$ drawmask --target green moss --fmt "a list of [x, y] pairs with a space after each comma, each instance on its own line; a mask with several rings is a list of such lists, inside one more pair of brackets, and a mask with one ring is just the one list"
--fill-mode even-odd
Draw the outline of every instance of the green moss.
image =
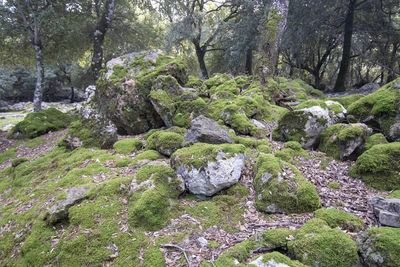
[[11, 166], [15, 168], [16, 167], [19, 165], [28, 161], [28, 159], [24, 158], [15, 158], [17, 159], [13, 159], [12, 162]]
[[295, 141], [301, 143], [306, 136], [304, 129], [308, 118], [305, 116], [304, 112], [295, 112], [285, 111], [281, 116], [278, 121], [278, 126], [273, 131], [273, 139], [279, 141]]
[[330, 182], [328, 185], [329, 188], [336, 190], [340, 189], [340, 187], [339, 183], [335, 182]]
[[[259, 157], [254, 168], [255, 179], [254, 177], [256, 196], [256, 208], [261, 211], [268, 212], [276, 212], [283, 211], [289, 213], [298, 213], [314, 211], [321, 206], [320, 200], [315, 188], [312, 184], [303, 178], [299, 170], [292, 165], [277, 158], [272, 155], [264, 155]], [[284, 174], [282, 167], [286, 169]], [[289, 169], [291, 173], [287, 173]]]
[[227, 195], [232, 196], [239, 200], [243, 200], [246, 199], [249, 194], [249, 192], [247, 188], [240, 184], [236, 184], [232, 186], [227, 190]]
[[147, 150], [149, 151], [145, 151], [137, 155], [134, 159], [132, 163], [135, 164], [142, 160], [147, 160], [152, 161], [160, 159], [164, 158], [163, 157], [161, 154], [156, 151], [152, 150]]
[[208, 79], [204, 82], [207, 87], [210, 88], [218, 86], [231, 79], [227, 74], [222, 74], [216, 73], [209, 79]]
[[367, 150], [371, 148], [375, 145], [382, 144], [387, 144], [388, 142], [383, 134], [379, 133], [372, 135], [367, 139], [365, 144], [364, 147]]
[[356, 266], [359, 264], [359, 260], [356, 247], [352, 239], [340, 230], [332, 229], [322, 220], [318, 219], [309, 220], [295, 235], [295, 241], [288, 242], [289, 255], [293, 258], [298, 260], [304, 264], [314, 266]]
[[359, 250], [367, 251], [366, 260], [366, 264], [375, 265], [378, 259], [383, 259], [383, 262], [381, 266], [400, 266], [400, 228], [382, 227], [377, 228], [371, 228], [366, 231], [357, 242], [358, 244]]
[[228, 266], [236, 266], [235, 261], [237, 261], [240, 263], [244, 263], [250, 256], [250, 251], [254, 249], [255, 247], [255, 242], [251, 239], [249, 239], [239, 243], [225, 251], [221, 253], [217, 260], [214, 262], [215, 266], [219, 267]]
[[389, 198], [399, 198], [400, 200], [400, 190], [396, 190], [394, 191], [388, 196], [386, 197]]
[[[234, 95], [238, 95], [239, 91], [237, 88], [237, 86], [236, 82], [232, 79], [232, 80], [225, 81], [224, 83], [217, 86], [215, 86], [211, 87], [210, 92], [211, 95], [225, 93], [233, 94]], [[206, 83], [207, 85], [207, 82]]]
[[272, 249], [282, 248], [286, 248], [288, 240], [286, 239], [290, 236], [294, 236], [295, 231], [285, 228], [279, 228], [277, 229], [272, 229], [267, 231], [262, 234], [263, 239], [263, 243], [267, 244], [268, 247]]
[[158, 131], [153, 134], [147, 139], [146, 149], [155, 150], [156, 150], [162, 154], [169, 156], [174, 152], [183, 146], [183, 142], [184, 140], [183, 136], [179, 134], [174, 132], [164, 131]]
[[117, 153], [126, 155], [130, 154], [139, 150], [143, 147], [143, 142], [136, 138], [126, 138], [128, 139], [123, 139], [116, 142], [113, 146], [114, 149]]
[[120, 65], [114, 65], [113, 68], [113, 73], [110, 77], [111, 80], [118, 80], [123, 79], [126, 75], [127, 77], [128, 72], [127, 68], [124, 67]]
[[7, 137], [10, 138], [17, 138], [21, 139], [26, 138], [34, 138], [44, 134], [50, 131], [55, 131], [60, 130], [65, 128], [69, 125], [71, 121], [71, 117], [54, 108], [49, 108], [49, 109], [36, 112], [28, 114], [24, 119], [24, 120], [15, 125], [10, 131]]
[[8, 147], [7, 150], [0, 154], [0, 164], [4, 162], [9, 160], [11, 158], [15, 156], [16, 152], [16, 150], [17, 150], [15, 146], [13, 147]]
[[185, 85], [185, 87], [195, 88], [199, 88], [203, 86], [203, 82], [200, 78], [190, 75], [189, 74], [188, 81]]
[[36, 138], [35, 138], [26, 142], [25, 145], [25, 147], [30, 148], [34, 148], [38, 147], [47, 143], [46, 139], [41, 136]]
[[262, 255], [262, 263], [264, 263], [266, 264], [272, 260], [276, 263], [285, 264], [288, 266], [293, 267], [303, 267], [307, 266], [297, 261], [294, 261], [289, 258], [286, 256], [276, 251], [273, 252], [267, 253]]
[[328, 105], [325, 101], [321, 100], [308, 100], [292, 108], [296, 110], [308, 108], [315, 106], [319, 106], [325, 109], [327, 109], [326, 108], [335, 113], [340, 114], [338, 113], [343, 113], [343, 108], [338, 104], [334, 104]]
[[330, 227], [334, 228], [339, 227], [346, 230], [353, 232], [358, 232], [362, 230], [364, 225], [363, 221], [359, 218], [346, 212], [336, 209], [330, 208], [332, 209], [320, 209], [316, 211], [315, 210], [314, 216], [321, 219], [325, 220]]
[[167, 266], [163, 255], [160, 250], [157, 246], [150, 246], [152, 247], [146, 249], [143, 255], [143, 267], [153, 267], [158, 266], [162, 267], [163, 266]]
[[400, 161], [400, 142], [393, 142], [393, 143], [377, 145], [374, 146], [365, 152], [357, 159], [356, 164], [349, 169], [349, 175], [356, 178], [359, 178], [369, 185], [379, 190], [384, 190], [386, 191], [400, 188], [400, 178], [398, 174], [400, 170], [400, 165], [398, 164]]
[[129, 158], [121, 158], [116, 161], [114, 166], [117, 167], [125, 167], [129, 166], [132, 162], [133, 161]]
[[174, 167], [178, 167], [182, 164], [190, 165], [197, 169], [201, 167], [206, 167], [209, 161], [215, 161], [218, 152], [222, 152], [226, 154], [225, 157], [228, 158], [233, 156], [236, 154], [242, 154], [245, 152], [245, 148], [243, 145], [235, 144], [226, 144], [216, 145], [201, 143], [196, 143], [189, 147], [180, 149], [175, 152], [171, 157]]
[[329, 100], [335, 101], [340, 103], [341, 104], [347, 109], [350, 105], [358, 100], [363, 97], [365, 96], [363, 95], [359, 95], [355, 94], [357, 95], [350, 95], [342, 97], [329, 98]]
[[347, 127], [340, 131], [338, 135], [339, 140], [344, 142], [355, 138], [358, 137], [363, 136], [364, 132], [362, 127], [358, 126], [349, 126], [351, 127]]

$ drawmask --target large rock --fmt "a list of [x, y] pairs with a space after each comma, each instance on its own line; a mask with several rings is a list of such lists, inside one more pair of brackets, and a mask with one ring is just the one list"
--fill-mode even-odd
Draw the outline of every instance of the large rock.
[[222, 127], [215, 121], [211, 119], [205, 117], [201, 115], [192, 121], [192, 125], [190, 129], [184, 138], [186, 142], [195, 143], [200, 142], [204, 143], [215, 144], [232, 143], [234, 142], [230, 136], [227, 130]]
[[377, 228], [370, 228], [360, 236], [357, 240], [357, 245], [359, 253], [364, 264], [364, 266], [400, 266], [400, 228], [382, 227]]
[[400, 199], [388, 199], [381, 197], [372, 197], [368, 202], [372, 207], [375, 215], [380, 223], [385, 226], [388, 226], [400, 228]]
[[311, 149], [317, 147], [319, 144], [321, 134], [324, 129], [336, 123], [344, 121], [347, 111], [340, 103], [333, 101], [311, 100], [303, 103], [295, 107], [294, 106], [294, 111], [288, 111], [281, 116], [278, 122], [278, 127], [274, 129], [273, 137], [277, 140], [286, 141], [297, 141], [306, 149]]
[[400, 78], [397, 79], [382, 87], [377, 91], [360, 99], [351, 105], [349, 107], [349, 119], [361, 122], [366, 124], [372, 128], [377, 130], [383, 132], [386, 137], [389, 141], [400, 141], [400, 122], [399, 124], [400, 116]]
[[233, 144], [217, 145], [213, 145], [202, 143], [197, 143], [190, 147], [177, 150], [171, 157], [171, 163], [177, 174], [181, 176], [184, 180], [187, 188], [191, 193], [196, 194], [211, 196], [223, 189], [231, 186], [239, 181], [242, 171], [245, 167], [245, 154], [244, 156], [245, 146]]
[[342, 124], [338, 123], [340, 124], [335, 124], [329, 127], [322, 132], [321, 141], [318, 149], [337, 159], [344, 160], [349, 160], [347, 159], [355, 160], [362, 153], [364, 149], [364, 145], [368, 137], [372, 134], [373, 130], [366, 125], [361, 123], [353, 124]]
[[67, 189], [67, 193], [66, 198], [67, 199], [59, 201], [49, 209], [47, 214], [46, 214], [45, 218], [50, 225], [54, 224], [66, 219], [68, 219], [68, 212], [69, 208], [78, 203], [83, 199], [86, 197], [86, 193], [88, 192], [90, 188], [88, 187], [79, 187], [75, 188], [71, 188]]
[[171, 57], [164, 56], [160, 51], [146, 51], [146, 52], [132, 53], [110, 60], [107, 64], [107, 72], [102, 75], [97, 83], [96, 101], [102, 113], [106, 115], [116, 126], [119, 132], [125, 134], [136, 134], [145, 132], [152, 128], [159, 128], [165, 124], [162, 118], [154, 108], [150, 101], [149, 96], [151, 90], [155, 87], [158, 76], [166, 76], [173, 77], [180, 85], [184, 85], [187, 81], [186, 66], [181, 62]]
[[256, 208], [261, 211], [269, 213], [295, 213], [310, 212], [320, 208], [321, 204], [315, 186], [303, 178], [299, 170], [292, 165], [277, 158], [272, 155], [264, 155], [259, 157], [254, 168], [254, 184], [256, 196]]

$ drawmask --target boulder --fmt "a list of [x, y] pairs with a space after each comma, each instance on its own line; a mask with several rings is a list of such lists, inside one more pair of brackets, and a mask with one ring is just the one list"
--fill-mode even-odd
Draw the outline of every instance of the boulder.
[[151, 150], [155, 150], [162, 154], [166, 156], [170, 156], [177, 150], [183, 146], [184, 138], [182, 135], [175, 132], [172, 132], [167, 130], [163, 130], [161, 131], [156, 131], [147, 138], [147, 142], [146, 149]]
[[171, 164], [178, 175], [182, 177], [185, 182], [187, 189], [193, 194], [211, 196], [223, 189], [230, 187], [239, 181], [242, 171], [245, 167], [245, 154], [244, 156], [245, 147], [241, 145], [233, 144], [214, 145], [202, 143], [197, 143], [190, 147], [177, 150], [171, 157]]
[[388, 226], [400, 228], [400, 199], [388, 199], [381, 197], [372, 197], [368, 202], [372, 207], [375, 215], [380, 223], [385, 226]]
[[397, 79], [382, 87], [377, 91], [360, 99], [348, 107], [349, 115], [349, 120], [362, 122], [379, 132], [382, 132], [389, 141], [400, 141], [400, 78]]
[[69, 208], [78, 203], [83, 199], [86, 197], [86, 193], [88, 192], [90, 188], [88, 187], [78, 187], [76, 188], [71, 188], [67, 189], [67, 193], [66, 198], [65, 200], [56, 201], [58, 202], [50, 208], [47, 213], [45, 217], [46, 221], [51, 225], [55, 224], [63, 220], [68, 219], [68, 212]]
[[89, 108], [82, 108], [81, 112], [82, 116], [78, 119], [72, 122], [66, 135], [60, 144], [70, 150], [76, 149], [78, 147], [98, 147], [103, 149], [107, 149], [112, 148], [114, 143], [118, 141], [117, 130], [115, 125], [101, 114], [93, 109]]
[[298, 169], [292, 165], [277, 158], [272, 155], [263, 155], [258, 158], [253, 170], [254, 174], [254, 184], [256, 196], [256, 208], [260, 211], [268, 213], [295, 213], [310, 212], [320, 208], [321, 205], [320, 200], [315, 187], [303, 177]]
[[400, 266], [400, 228], [382, 227], [376, 228], [371, 228], [366, 231], [358, 238], [356, 242], [360, 256], [365, 267], [366, 266]]
[[388, 142], [384, 135], [380, 133], [370, 135], [366, 141], [364, 146], [365, 150], [367, 150], [371, 148], [376, 145], [383, 144], [387, 144]]
[[400, 168], [400, 142], [394, 142], [392, 143], [376, 145], [366, 151], [360, 156], [357, 159], [356, 164], [349, 168], [349, 175], [355, 178], [358, 178], [362, 180], [368, 185], [378, 190], [385, 191], [400, 189], [400, 174], [399, 176]]
[[232, 143], [234, 142], [230, 136], [227, 130], [222, 127], [215, 121], [211, 119], [205, 117], [201, 115], [192, 121], [192, 125], [190, 129], [184, 138], [186, 142], [195, 143], [201, 142], [204, 143], [215, 144]]
[[128, 54], [113, 59], [107, 62], [107, 72], [103, 73], [97, 83], [96, 97], [96, 102], [99, 107], [101, 112], [106, 115], [116, 126], [119, 132], [123, 134], [137, 134], [145, 132], [152, 128], [160, 128], [165, 124], [162, 117], [154, 108], [149, 98], [150, 92], [156, 85], [159, 76], [171, 77], [171, 80], [176, 80], [179, 85], [184, 85], [187, 81], [187, 76], [186, 67], [184, 63], [173, 58], [165, 56], [159, 51], [148, 51]]
[[317, 147], [319, 144], [321, 134], [323, 130], [332, 125], [339, 122], [344, 121], [347, 111], [340, 103], [333, 101], [309, 100], [295, 107], [293, 111], [287, 111], [279, 118], [278, 127], [274, 129], [273, 136], [275, 140], [286, 141], [296, 141], [300, 143], [304, 149], [311, 149]]
[[335, 124], [329, 127], [322, 132], [319, 150], [326, 153], [331, 156], [337, 159], [344, 160], [355, 160], [362, 153], [364, 149], [364, 145], [368, 137], [372, 134], [373, 130], [366, 125], [361, 123], [353, 124]]

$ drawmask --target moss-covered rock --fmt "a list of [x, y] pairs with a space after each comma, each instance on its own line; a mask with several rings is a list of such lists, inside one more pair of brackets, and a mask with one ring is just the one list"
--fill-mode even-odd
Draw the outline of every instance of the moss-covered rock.
[[315, 218], [318, 218], [324, 220], [330, 227], [334, 228], [339, 227], [346, 230], [353, 232], [357, 232], [362, 230], [364, 225], [363, 221], [359, 218], [344, 211], [343, 211], [336, 209], [331, 208], [329, 209], [321, 209], [317, 210], [314, 214]]
[[166, 131], [158, 131], [154, 133], [147, 139], [146, 149], [153, 150], [155, 150], [164, 155], [169, 156], [177, 150], [183, 146], [184, 138], [183, 136], [177, 133]]
[[360, 99], [349, 106], [349, 114], [355, 119], [366, 124], [372, 128], [377, 128], [381, 130], [389, 141], [400, 141], [400, 124], [399, 120], [400, 116], [400, 78], [399, 78], [382, 87], [377, 91]]
[[314, 266], [330, 266], [334, 267], [339, 266], [359, 266], [359, 260], [355, 243], [350, 237], [340, 230], [332, 229], [322, 220], [318, 219], [311, 219], [296, 233], [294, 241], [288, 242], [289, 255], [293, 258], [298, 260], [304, 264]]
[[388, 144], [376, 145], [365, 152], [357, 159], [356, 164], [349, 169], [349, 175], [356, 178], [359, 178], [369, 185], [379, 190], [383, 190], [387, 191], [391, 190], [400, 189], [400, 174], [399, 176], [400, 168], [400, 141]]
[[164, 158], [163, 157], [160, 153], [154, 150], [147, 150], [137, 155], [134, 159], [132, 163], [135, 164], [141, 161], [154, 161], [160, 159]]
[[256, 208], [261, 211], [269, 213], [278, 213], [282, 212], [289, 213], [299, 213], [313, 211], [321, 207], [320, 200], [315, 188], [311, 183], [304, 179], [298, 169], [292, 165], [277, 158], [272, 155], [264, 155], [259, 157], [254, 168], [254, 185], [256, 192]]
[[126, 138], [128, 139], [123, 139], [116, 142], [113, 146], [114, 149], [117, 153], [126, 155], [130, 154], [139, 150], [143, 147], [143, 142], [136, 138]]
[[117, 134], [117, 130], [113, 124], [109, 121], [100, 115], [95, 113], [91, 109], [91, 113], [87, 114], [86, 113], [87, 117], [82, 117], [72, 122], [66, 135], [59, 145], [65, 147], [70, 150], [80, 147], [96, 147], [105, 149], [112, 148], [114, 143], [118, 140]]
[[319, 146], [319, 150], [337, 159], [344, 160], [350, 159], [355, 160], [364, 150], [364, 144], [372, 131], [367, 125], [361, 123], [353, 124], [335, 124], [329, 127], [322, 132], [320, 145]]
[[329, 98], [329, 100], [335, 101], [340, 103], [341, 104], [347, 109], [349, 106], [363, 97], [365, 96], [363, 95], [356, 94], [354, 95], [350, 95], [342, 97], [337, 97]]
[[295, 231], [290, 229], [284, 228], [277, 228], [279, 229], [274, 229], [268, 230], [264, 232], [259, 236], [256, 236], [255, 239], [257, 240], [257, 244], [254, 250], [254, 251], [259, 252], [264, 252], [278, 250], [282, 251], [286, 251], [287, 249], [287, 243], [290, 238], [294, 236], [295, 232]]
[[[151, 103], [149, 97], [150, 92], [156, 85], [158, 77], [162, 76], [169, 77], [180, 85], [184, 85], [187, 81], [187, 76], [186, 67], [184, 63], [171, 57], [164, 56], [158, 51], [145, 51], [147, 52], [133, 53], [109, 60], [106, 70], [100, 77], [97, 83], [97, 87], [95, 99], [98, 106], [103, 114], [107, 114], [107, 116], [116, 126], [121, 134], [135, 134], [142, 133], [152, 128], [159, 128], [165, 124]], [[162, 89], [161, 92], [166, 92]]]
[[167, 224], [173, 213], [173, 209], [176, 204], [175, 201], [180, 194], [185, 190], [184, 185], [182, 180], [178, 179], [175, 173], [170, 167], [163, 165], [154, 165], [150, 164], [142, 167], [136, 172], [129, 189], [131, 195], [129, 213], [129, 219], [132, 226], [153, 231], [159, 229]]
[[275, 150], [274, 156], [295, 165], [299, 162], [292, 157], [298, 156], [306, 158], [310, 158], [310, 157], [306, 151], [301, 147], [301, 144], [295, 141], [289, 141], [284, 144], [284, 148], [280, 150], [276, 151]]
[[28, 161], [28, 159], [26, 158], [20, 157], [22, 158], [17, 158], [12, 160], [11, 166], [15, 168], [16, 167], [23, 163]]
[[55, 131], [63, 129], [67, 127], [71, 123], [72, 117], [54, 108], [49, 108], [49, 109], [36, 112], [28, 114], [24, 119], [24, 120], [18, 123], [12, 128], [7, 136], [9, 138], [19, 139], [30, 138], [34, 138], [47, 133], [51, 131]]
[[230, 144], [214, 145], [202, 143], [197, 143], [192, 146], [177, 150], [171, 157], [171, 164], [178, 174], [181, 175], [185, 182], [188, 189], [191, 193], [212, 196], [217, 192], [234, 184], [237, 183], [245, 166], [245, 159], [244, 157], [245, 147], [237, 144]]
[[309, 100], [295, 107], [294, 106], [294, 111], [287, 111], [281, 115], [278, 121], [278, 127], [274, 129], [273, 138], [280, 141], [296, 141], [300, 143], [304, 149], [310, 149], [318, 146], [322, 131], [328, 127], [343, 120], [347, 111], [343, 106], [336, 102], [331, 101], [313, 100]]
[[357, 240], [357, 246], [363, 262], [367, 266], [400, 266], [400, 228], [382, 227], [377, 228], [370, 228], [360, 236]]
[[298, 261], [294, 260], [292, 260], [286, 256], [276, 251], [273, 252], [264, 254], [260, 256], [255, 259], [252, 259], [248, 266], [255, 266], [259, 267], [266, 266], [280, 266], [299, 267], [303, 267], [307, 266], [303, 264]]
[[380, 133], [376, 133], [378, 134], [374, 134], [368, 137], [365, 143], [364, 148], [367, 150], [371, 148], [375, 145], [382, 144], [387, 144], [388, 142], [384, 135]]

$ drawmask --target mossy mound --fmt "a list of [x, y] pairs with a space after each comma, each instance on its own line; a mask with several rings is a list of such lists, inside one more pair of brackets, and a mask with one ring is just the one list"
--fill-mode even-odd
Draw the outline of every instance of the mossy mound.
[[357, 95], [350, 95], [342, 97], [338, 97], [330, 98], [328, 99], [330, 100], [338, 102], [343, 105], [346, 109], [352, 104], [357, 101], [363, 97], [364, 97], [364, 95], [360, 95], [356, 94]]
[[47, 133], [51, 131], [55, 131], [63, 129], [67, 127], [71, 123], [72, 117], [54, 108], [48, 108], [50, 109], [40, 111], [28, 114], [24, 119], [24, 120], [18, 123], [12, 128], [7, 136], [9, 138], [19, 139], [30, 138], [34, 138]]
[[369, 136], [372, 132], [372, 129], [368, 128], [365, 124], [356, 123], [358, 124], [345, 124], [339, 123], [331, 126], [326, 129], [322, 132], [320, 145], [319, 146], [319, 150], [336, 159], [344, 160], [351, 159], [355, 160], [364, 150], [364, 144]]
[[143, 147], [143, 142], [136, 138], [126, 138], [128, 139], [123, 139], [116, 142], [113, 146], [114, 149], [117, 153], [126, 155], [130, 154], [139, 150]]
[[340, 227], [340, 228], [353, 232], [358, 232], [362, 230], [364, 225], [363, 221], [359, 218], [344, 211], [343, 211], [336, 209], [331, 208], [329, 209], [321, 209], [317, 210], [314, 214], [315, 218], [318, 218], [323, 220], [332, 228]]
[[370, 228], [357, 239], [358, 250], [360, 254], [364, 264], [367, 266], [400, 266], [400, 228], [382, 227], [378, 228]]
[[366, 124], [372, 128], [377, 128], [381, 130], [389, 141], [400, 141], [400, 132], [398, 124], [398, 116], [400, 116], [400, 78], [397, 79], [382, 87], [377, 91], [360, 99], [349, 106], [348, 113], [357, 120]]
[[278, 213], [282, 212], [289, 213], [295, 213], [310, 212], [320, 208], [321, 205], [319, 197], [314, 186], [309, 182], [303, 178], [299, 170], [294, 166], [271, 155], [261, 155], [258, 159], [254, 169], [254, 184], [256, 192], [256, 208], [261, 211], [269, 213]]
[[356, 246], [352, 239], [342, 231], [330, 228], [323, 220], [317, 219], [311, 219], [296, 233], [294, 241], [288, 242], [289, 255], [293, 258], [298, 260], [304, 264], [314, 266], [325, 266], [329, 267], [344, 266], [355, 266], [359, 265], [359, 260]]
[[115, 128], [106, 121], [100, 120], [96, 117], [92, 117], [84, 118], [82, 117], [72, 122], [66, 135], [59, 145], [68, 149], [72, 150], [78, 147], [95, 147], [99, 148], [106, 149], [112, 148], [114, 144], [118, 139]]
[[399, 176], [400, 168], [400, 142], [394, 142], [388, 144], [376, 145], [365, 152], [357, 159], [356, 164], [349, 169], [349, 175], [356, 178], [363, 180], [366, 184], [371, 186], [376, 189], [388, 191], [398, 189], [400, 189], [400, 174]]
[[310, 157], [306, 151], [301, 147], [301, 144], [295, 141], [289, 141], [284, 144], [284, 148], [274, 153], [274, 156], [295, 165], [299, 162], [293, 158], [296, 156], [298, 156], [306, 158], [310, 158]]
[[187, 81], [187, 73], [185, 63], [174, 58], [162, 55], [159, 51], [147, 51], [145, 52], [128, 54], [111, 60], [107, 63], [107, 67], [98, 80], [95, 100], [101, 111], [104, 114], [115, 124], [121, 134], [137, 134], [145, 132], [152, 128], [159, 128], [163, 126], [164, 122], [151, 103], [149, 97], [150, 92], [156, 85], [157, 78], [160, 76], [170, 77], [180, 85], [184, 85]]
[[145, 160], [152, 161], [160, 159], [164, 158], [163, 157], [160, 153], [154, 150], [147, 150], [137, 155], [134, 159], [132, 163], [135, 164], [141, 161]]
[[156, 131], [156, 132], [149, 136], [147, 140], [146, 149], [155, 150], [164, 155], [169, 156], [177, 150], [180, 149], [183, 145], [184, 141], [184, 137], [178, 133], [166, 131]]
[[183, 181], [178, 179], [173, 169], [164, 165], [150, 165], [152, 164], [141, 167], [136, 173], [130, 186], [130, 192], [132, 196], [130, 200], [129, 217], [130, 224], [134, 227], [141, 228], [147, 230], [154, 231], [159, 229], [166, 225], [168, 221], [173, 215], [177, 197], [184, 191]]
[[379, 133], [369, 136], [365, 143], [364, 148], [367, 150], [371, 148], [376, 145], [383, 144], [387, 144], [388, 142], [384, 135], [380, 133]]

